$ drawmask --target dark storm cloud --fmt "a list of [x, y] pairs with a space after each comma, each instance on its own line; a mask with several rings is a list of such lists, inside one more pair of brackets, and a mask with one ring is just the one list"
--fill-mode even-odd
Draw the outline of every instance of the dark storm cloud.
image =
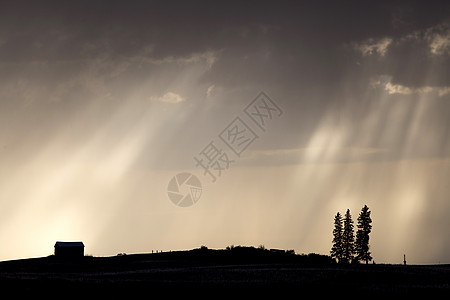
[[392, 35], [387, 35], [379, 39], [370, 39], [354, 44], [355, 48], [359, 51], [362, 57], [358, 61], [362, 63], [366, 66], [370, 66], [372, 75], [388, 75], [392, 77], [391, 82], [397, 84], [409, 87], [440, 86], [446, 86], [450, 84], [450, 23], [448, 21], [423, 29], [413, 30], [406, 34], [398, 36]]
[[342, 44], [374, 37], [403, 34], [408, 31], [426, 28], [439, 23], [448, 13], [449, 4], [414, 2], [364, 3], [360, 1], [345, 1], [341, 2], [319, 1], [306, 2], [282, 1], [276, 3], [255, 1], [216, 3], [212, 4], [206, 1], [198, 1], [173, 3], [161, 1], [131, 1], [126, 4], [116, 1], [41, 2], [7, 1], [2, 2], [0, 28], [2, 44], [0, 57], [3, 61], [26, 60], [56, 60], [88, 58], [109, 54], [119, 56], [130, 56], [140, 52], [143, 47], [154, 46], [151, 55], [157, 57], [199, 52], [209, 49], [230, 49], [229, 56], [236, 57], [254, 53], [265, 47], [273, 51], [276, 58], [287, 57], [282, 65], [305, 66], [308, 57], [319, 65], [319, 59], [325, 59], [324, 65], [331, 60], [329, 51]]
[[[332, 103], [337, 108], [349, 96], [341, 91], [350, 85], [354, 97], [359, 97], [378, 76], [389, 75], [392, 83], [407, 87], [442, 86], [449, 84], [450, 56], [442, 46], [440, 52], [430, 53], [430, 45], [434, 38], [445, 37], [449, 27], [443, 26], [448, 18], [450, 4], [440, 2], [404, 1], [369, 2], [357, 1], [294, 1], [264, 2], [258, 1], [211, 3], [207, 1], [179, 2], [153, 1], [133, 1], [125, 3], [117, 1], [42, 1], [3, 1], [0, 5], [0, 56], [3, 108], [20, 99], [21, 104], [27, 106], [50, 102], [55, 103], [61, 117], [76, 110], [90, 99], [109, 97], [108, 103], [122, 101], [146, 84], [149, 77], [163, 79], [161, 62], [171, 62], [176, 65], [196, 55], [211, 53], [213, 64], [197, 79], [202, 85], [235, 88], [251, 86], [272, 90], [292, 110], [301, 113], [301, 124], [305, 132], [313, 131], [326, 106]], [[374, 48], [365, 54], [356, 46], [377, 45], [384, 39], [391, 39], [383, 55]], [[288, 124], [297, 125], [297, 118], [291, 120], [287, 117]], [[160, 93], [164, 94], [165, 86], [161, 84]], [[173, 66], [170, 72], [176, 74], [178, 70]], [[46, 104], [45, 110], [55, 108]]]
[[[338, 111], [348, 96], [359, 98], [379, 76], [388, 76], [392, 85], [399, 85], [399, 88], [450, 85], [450, 56], [447, 48], [449, 4], [440, 2], [404, 1], [369, 2], [357, 1], [300, 1], [263, 2], [259, 1], [214, 3], [203, 1], [168, 3], [164, 1], [132, 1], [125, 4], [118, 1], [37, 2], [29, 1], [2, 1], [0, 9], [0, 54], [3, 110], [20, 101], [22, 107], [33, 108], [31, 120], [40, 123], [42, 130], [59, 122], [86, 105], [92, 99], [108, 99], [103, 114], [107, 113], [112, 103], [120, 103], [146, 83], [149, 77], [163, 78], [161, 62], [179, 62], [204, 53], [211, 53], [213, 60], [212, 67], [202, 73], [198, 80], [202, 85], [235, 88], [250, 86], [272, 90], [283, 103], [298, 114], [287, 115], [285, 121], [288, 126], [302, 128], [301, 132], [284, 132], [286, 136], [295, 135], [291, 145], [306, 142], [329, 105]], [[352, 107], [354, 121], [359, 122], [365, 115], [355, 113], [362, 108]], [[223, 100], [216, 111], [227, 105], [228, 101]], [[161, 83], [160, 96], [164, 95], [166, 87]], [[352, 90], [352, 95], [344, 93], [345, 88]], [[390, 41], [383, 50], [383, 43], [386, 39]], [[179, 71], [174, 67], [170, 72], [175, 74]]]

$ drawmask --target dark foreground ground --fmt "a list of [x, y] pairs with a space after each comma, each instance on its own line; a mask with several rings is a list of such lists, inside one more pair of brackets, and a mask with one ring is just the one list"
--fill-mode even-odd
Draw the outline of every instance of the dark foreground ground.
[[298, 255], [251, 248], [240, 248], [229, 250], [215, 250], [197, 249], [188, 251], [146, 254], [139, 254], [110, 257], [86, 257], [75, 260], [64, 260], [52, 256], [40, 258], [0, 262], [0, 287], [3, 292], [12, 292], [17, 296], [23, 294], [35, 296], [40, 294], [57, 295], [61, 294], [91, 296], [135, 296], [141, 298], [158, 297], [174, 294], [192, 295], [200, 297], [231, 296], [244, 292], [254, 296], [267, 296], [274, 292], [278, 296], [292, 297], [292, 291], [296, 296], [319, 295], [357, 295], [362, 292], [366, 295], [428, 296], [433, 295], [450, 295], [450, 265], [414, 266], [373, 264], [365, 265], [348, 265], [344, 266], [331, 263], [329, 257], [317, 255]]

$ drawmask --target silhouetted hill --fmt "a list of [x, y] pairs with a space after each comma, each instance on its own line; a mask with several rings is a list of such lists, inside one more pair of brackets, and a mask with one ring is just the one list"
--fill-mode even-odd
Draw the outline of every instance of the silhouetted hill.
[[203, 247], [191, 250], [136, 254], [128, 254], [122, 253], [112, 257], [91, 257], [87, 256], [80, 259], [63, 259], [52, 256], [37, 258], [0, 262], [0, 271], [47, 271], [51, 272], [76, 271], [88, 271], [95, 270], [104, 271], [145, 269], [159, 267], [178, 267], [222, 265], [277, 264], [316, 265], [328, 265], [334, 263], [329, 256], [316, 254], [296, 254], [292, 251], [288, 251], [276, 249], [264, 249], [252, 247], [238, 246], [225, 249], [210, 249]]
[[428, 295], [432, 294], [447, 295], [450, 291], [450, 265], [430, 266], [372, 265], [335, 265], [328, 256], [315, 254], [298, 255], [290, 251], [237, 246], [221, 250], [215, 250], [202, 247], [198, 249], [148, 254], [133, 254], [110, 257], [86, 257], [75, 260], [60, 259], [55, 256], [0, 262], [0, 285], [4, 293], [13, 291], [15, 296], [46, 294], [50, 293], [88, 296], [125, 296], [129, 299], [133, 296], [156, 296], [155, 292], [164, 292], [164, 296], [175, 293], [208, 295], [213, 296], [229, 294], [233, 295], [237, 291], [251, 292], [253, 296], [276, 292], [278, 297], [289, 297], [292, 291], [302, 294], [312, 292], [316, 295], [330, 294], [347, 289], [351, 293], [366, 292], [372, 295]]
[[309, 254], [295, 254], [293, 250], [268, 249], [242, 246], [237, 246], [227, 247], [227, 249], [209, 249], [203, 246], [201, 248], [185, 251], [167, 252], [157, 253], [158, 257], [177, 260], [178, 262], [183, 261], [208, 264], [255, 264], [262, 263], [266, 264], [283, 263], [288, 263], [308, 265], [322, 265], [334, 263], [329, 256], [311, 253]]

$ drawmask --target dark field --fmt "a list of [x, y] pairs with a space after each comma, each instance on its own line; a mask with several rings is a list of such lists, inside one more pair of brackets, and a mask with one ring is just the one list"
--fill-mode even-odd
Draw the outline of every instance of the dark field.
[[86, 257], [74, 260], [62, 260], [52, 256], [40, 258], [0, 262], [0, 286], [3, 292], [10, 291], [18, 295], [24, 294], [31, 295], [61, 293], [88, 295], [139, 296], [163, 292], [163, 296], [179, 293], [203, 296], [234, 295], [238, 292], [247, 292], [253, 295], [268, 295], [273, 292], [280, 296], [290, 297], [293, 291], [299, 296], [306, 292], [318, 295], [342, 295], [346, 293], [355, 296], [362, 292], [368, 295], [450, 295], [450, 265], [421, 266], [385, 265], [338, 265], [330, 262], [329, 257], [314, 254], [306, 255], [298, 255], [251, 248], [228, 250], [213, 250], [197, 249], [189, 251], [128, 255], [112, 257]]

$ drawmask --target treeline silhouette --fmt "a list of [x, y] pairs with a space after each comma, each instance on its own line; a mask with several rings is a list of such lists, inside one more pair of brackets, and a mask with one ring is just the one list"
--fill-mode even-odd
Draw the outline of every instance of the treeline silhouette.
[[339, 263], [347, 264], [350, 263], [357, 263], [364, 261], [367, 265], [372, 259], [369, 243], [369, 234], [371, 233], [372, 225], [369, 208], [365, 205], [361, 210], [357, 220], [357, 225], [356, 240], [355, 238], [353, 221], [349, 208], [346, 212], [344, 217], [338, 212], [334, 219], [334, 223], [332, 247], [330, 253], [332, 258]]
[[181, 260], [187, 260], [193, 262], [199, 262], [215, 264], [235, 264], [248, 263], [252, 264], [265, 263], [295, 263], [307, 265], [326, 265], [334, 263], [329, 255], [325, 255], [313, 253], [305, 254], [296, 254], [294, 250], [271, 249], [267, 249], [262, 245], [256, 247], [250, 246], [232, 245], [222, 249], [210, 249], [205, 246], [201, 246], [200, 248], [184, 251], [162, 252], [156, 253], [157, 256], [163, 258]]

